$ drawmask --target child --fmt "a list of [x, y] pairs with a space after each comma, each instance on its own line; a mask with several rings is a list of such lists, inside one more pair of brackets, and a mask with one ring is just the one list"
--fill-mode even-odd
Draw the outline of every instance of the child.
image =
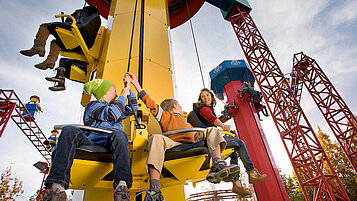
[[[192, 142], [204, 140], [207, 140], [207, 145], [212, 158], [213, 164], [209, 173], [206, 178], [209, 182], [218, 183], [223, 180], [228, 181], [235, 179], [238, 175], [239, 169], [237, 165], [227, 166], [226, 162], [221, 159], [221, 153], [225, 148], [226, 142], [221, 135], [218, 129], [214, 127], [211, 127], [206, 129], [203, 133], [194, 133], [192, 132], [180, 133], [167, 136], [155, 134], [150, 137], [148, 144], [149, 154], [148, 152], [147, 166], [150, 177], [150, 188], [144, 200], [146, 201], [153, 200], [164, 200], [159, 187], [159, 180], [164, 161], [164, 156], [166, 150], [186, 142]], [[138, 92], [139, 98], [143, 100], [147, 107], [150, 108], [151, 112], [159, 123], [163, 132], [188, 128], [192, 128], [192, 126], [184, 120], [182, 109], [179, 103], [173, 99], [166, 99], [158, 106], [141, 87], [136, 79], [134, 74], [130, 73], [126, 74], [131, 77], [132, 83]]]
[[[48, 201], [52, 200], [57, 201], [66, 201], [66, 195], [64, 191], [69, 187], [70, 177], [70, 171], [73, 161], [76, 149], [79, 145], [98, 145], [104, 147], [113, 154], [113, 167], [114, 181], [113, 186], [115, 190], [114, 195], [114, 201], [129, 201], [130, 195], [128, 190], [132, 184], [132, 176], [129, 161], [128, 139], [123, 130], [122, 120], [131, 116], [138, 108], [136, 97], [130, 89], [128, 84], [122, 91], [119, 97], [116, 93], [116, 86], [111, 82], [106, 80], [96, 79], [89, 82], [84, 85], [84, 91], [89, 94], [93, 94], [97, 100], [89, 102], [86, 106], [84, 117], [84, 125], [114, 131], [108, 135], [102, 135], [94, 131], [90, 131], [84, 132], [80, 129], [72, 126], [67, 126], [63, 128], [53, 155], [52, 156], [52, 165], [48, 176], [45, 183], [47, 189], [43, 200]], [[126, 107], [127, 97], [129, 97], [129, 101], [133, 104], [134, 112], [130, 107]], [[130, 83], [130, 77], [126, 76], [123, 78]]]
[[[214, 110], [214, 106], [216, 105], [216, 101], [214, 93], [210, 90], [204, 87], [199, 94], [198, 102], [194, 104], [193, 110], [197, 115], [201, 121], [205, 126], [217, 126], [221, 127], [224, 131], [230, 131], [230, 125], [226, 125], [221, 122], [219, 118], [216, 117]], [[226, 136], [223, 138], [227, 141], [234, 141], [239, 144], [239, 148], [236, 153], [231, 154], [231, 164], [238, 164], [238, 154], [243, 164], [249, 177], [249, 183], [253, 184], [257, 182], [263, 181], [268, 177], [264, 173], [262, 176], [254, 166], [250, 158], [247, 150], [245, 145], [243, 141], [237, 138], [230, 136]], [[237, 180], [233, 181], [233, 187], [232, 191], [243, 197], [252, 194], [249, 190], [242, 185], [241, 181], [237, 177]]]

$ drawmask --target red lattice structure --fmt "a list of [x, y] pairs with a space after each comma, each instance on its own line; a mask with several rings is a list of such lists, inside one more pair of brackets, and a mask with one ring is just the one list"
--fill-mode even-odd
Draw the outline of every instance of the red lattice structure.
[[[49, 164], [51, 159], [51, 154], [48, 150], [43, 143], [47, 139], [40, 128], [37, 124], [33, 119], [25, 118], [22, 116], [22, 112], [24, 109], [28, 115], [29, 113], [20, 99], [17, 95], [13, 90], [4, 90], [0, 89], [0, 107], [4, 105], [12, 105], [13, 109], [12, 110], [7, 108], [6, 112], [2, 116], [3, 113], [1, 109], [0, 110], [1, 123], [4, 122], [1, 126], [1, 130], [0, 137], [7, 123], [11, 116], [11, 118], [24, 134], [31, 142], [45, 159]], [[16, 113], [12, 114], [14, 110]]]
[[[313, 193], [313, 200], [349, 200], [348, 196], [321, 145], [306, 116], [302, 110], [298, 101], [293, 93], [291, 88], [274, 58], [258, 29], [246, 8], [246, 7], [236, 3], [229, 13], [228, 18], [231, 23], [248, 62], [266, 102], [273, 119], [289, 157], [303, 192], [306, 200], [310, 200], [306, 189], [311, 188]], [[327, 174], [324, 170], [324, 165], [331, 174]]]
[[297, 75], [309, 92], [334, 134], [336, 138], [357, 173], [357, 133], [356, 118], [321, 68], [316, 61], [302, 52], [294, 55], [293, 60], [293, 67]]
[[0, 99], [0, 137], [1, 137], [4, 130], [7, 124], [14, 109], [16, 105], [17, 104], [13, 103]]
[[232, 192], [232, 190], [215, 190], [213, 191], [209, 191], [192, 194], [190, 196], [186, 201], [197, 201], [206, 200], [204, 201], [210, 200], [214, 201], [225, 200], [237, 200], [241, 197], [237, 195], [238, 194]]

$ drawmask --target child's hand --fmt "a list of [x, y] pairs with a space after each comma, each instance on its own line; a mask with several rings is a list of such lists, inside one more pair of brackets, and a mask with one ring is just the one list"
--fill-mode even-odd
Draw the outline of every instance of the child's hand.
[[125, 75], [125, 77], [129, 77], [133, 84], [137, 82], [138, 82], [134, 74], [130, 72], [127, 72]]
[[124, 82], [128, 82], [129, 85], [130, 83], [132, 80], [132, 79], [128, 73], [127, 72], [124, 76], [123, 80]]
[[130, 93], [129, 89], [131, 88], [129, 87], [128, 87], [130, 83], [128, 83], [127, 87], [123, 88], [120, 95], [121, 96], [127, 97]]
[[124, 75], [130, 77], [131, 81], [131, 82], [134, 86], [139, 93], [141, 90], [142, 90], [140, 84], [139, 84], [137, 79], [133, 73], [129, 72], [128, 72]]
[[223, 125], [222, 128], [224, 131], [228, 131], [228, 133], [231, 129], [230, 125]]

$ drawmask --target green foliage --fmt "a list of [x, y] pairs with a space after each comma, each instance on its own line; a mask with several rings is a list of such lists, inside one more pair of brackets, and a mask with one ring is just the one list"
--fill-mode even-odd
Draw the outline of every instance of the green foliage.
[[300, 188], [297, 177], [296, 176], [294, 172], [293, 175], [288, 175], [284, 173], [279, 170], [279, 172], [286, 190], [290, 201], [305, 201], [305, 198], [301, 188]]
[[357, 201], [357, 175], [354, 171], [354, 170], [347, 157], [344, 153], [342, 148], [335, 142], [332, 142], [327, 134], [322, 132], [320, 128], [318, 128], [318, 136], [319, 140], [327, 155], [332, 165], [343, 185], [351, 201]]
[[22, 190], [23, 186], [22, 185], [22, 181], [18, 180], [16, 177], [12, 177], [11, 168], [12, 167], [10, 167], [6, 169], [4, 173], [1, 174], [0, 187], [0, 200], [15, 201], [15, 198], [21, 195], [24, 191]]

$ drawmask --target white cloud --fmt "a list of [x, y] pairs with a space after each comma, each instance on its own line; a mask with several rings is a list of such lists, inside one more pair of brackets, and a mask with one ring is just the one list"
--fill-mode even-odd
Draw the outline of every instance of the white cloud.
[[357, 14], [356, 10], [357, 6], [357, 1], [353, 0], [346, 0], [338, 3], [331, 11], [331, 19], [332, 23], [334, 26], [343, 25], [348, 25], [352, 24], [356, 22]]

